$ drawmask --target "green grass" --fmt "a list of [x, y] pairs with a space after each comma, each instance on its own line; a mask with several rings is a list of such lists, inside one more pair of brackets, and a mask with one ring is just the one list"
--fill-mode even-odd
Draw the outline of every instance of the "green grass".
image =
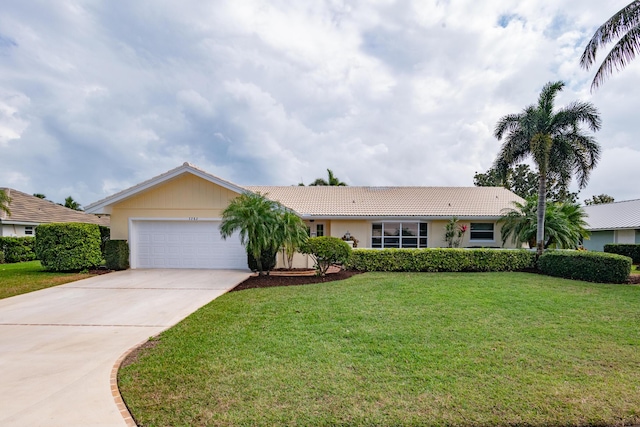
[[293, 425], [297, 426], [350, 425], [442, 426], [457, 425], [614, 425], [640, 423], [640, 286], [584, 283], [525, 273], [368, 273], [340, 282], [306, 286], [248, 290], [224, 295], [158, 337], [153, 346], [143, 350], [135, 363], [120, 369], [119, 387], [138, 424], [144, 426]]
[[632, 267], [631, 274], [640, 274], [640, 265], [633, 265]]
[[39, 261], [26, 262], [9, 264], [0, 264], [0, 299], [6, 298], [78, 280], [92, 276], [91, 274], [77, 273], [62, 273], [48, 272], [43, 269]]

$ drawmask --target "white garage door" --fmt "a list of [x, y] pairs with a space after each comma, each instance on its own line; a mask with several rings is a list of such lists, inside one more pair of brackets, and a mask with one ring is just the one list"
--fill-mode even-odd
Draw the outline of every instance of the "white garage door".
[[219, 231], [220, 221], [165, 221], [141, 220], [132, 222], [132, 259], [134, 268], [195, 268], [218, 269], [248, 269], [246, 252], [237, 235], [222, 240]]

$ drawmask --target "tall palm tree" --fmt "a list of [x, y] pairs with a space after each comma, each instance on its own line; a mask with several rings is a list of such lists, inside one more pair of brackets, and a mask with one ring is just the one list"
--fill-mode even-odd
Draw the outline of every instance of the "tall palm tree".
[[280, 203], [267, 199], [263, 194], [246, 192], [232, 200], [223, 212], [220, 230], [221, 235], [225, 240], [239, 230], [241, 243], [245, 246], [248, 253], [253, 256], [256, 261], [260, 275], [264, 274], [261, 258], [264, 252], [273, 251], [274, 257], [281, 245], [281, 241], [279, 237], [279, 213], [283, 208]]
[[328, 180], [322, 179], [324, 178], [319, 178], [314, 181], [310, 184], [308, 185], [313, 186], [347, 186], [347, 184], [341, 181], [336, 177], [334, 175], [332, 170], [328, 169], [327, 168], [328, 176]]
[[283, 210], [280, 215], [280, 221], [278, 234], [278, 238], [282, 243], [282, 250], [287, 262], [287, 267], [291, 269], [293, 265], [293, 257], [295, 253], [308, 239], [308, 232], [307, 227], [304, 223], [301, 218], [294, 213], [288, 210]]
[[4, 189], [0, 189], [0, 211], [4, 211], [7, 215], [11, 215], [11, 212], [9, 206], [8, 206], [11, 201], [11, 198], [9, 197]]
[[600, 156], [600, 147], [592, 136], [585, 134], [580, 125], [585, 124], [592, 131], [598, 131], [602, 125], [598, 110], [589, 102], [574, 102], [554, 112], [554, 103], [557, 93], [563, 89], [564, 82], [548, 82], [543, 88], [537, 104], [526, 107], [521, 113], [508, 115], [501, 118], [496, 125], [494, 135], [499, 140], [505, 138], [494, 164], [501, 176], [505, 176], [511, 166], [531, 156], [539, 172], [537, 218], [537, 256], [543, 253], [545, 211], [546, 207], [547, 179], [557, 179], [563, 183], [568, 183], [574, 174], [581, 189], [586, 186], [590, 173], [596, 165]]
[[598, 28], [585, 48], [580, 61], [581, 66], [588, 70], [594, 63], [598, 49], [614, 41], [618, 40], [601, 64], [592, 82], [591, 89], [592, 91], [601, 85], [607, 77], [611, 75], [614, 67], [618, 70], [624, 69], [629, 62], [634, 59], [640, 47], [640, 0], [636, 0], [624, 7]]
[[[576, 249], [581, 240], [589, 236], [585, 219], [586, 213], [579, 204], [570, 202], [553, 202], [548, 205], [545, 211], [544, 236], [543, 243], [545, 248]], [[514, 207], [506, 210], [500, 220], [502, 224], [501, 233], [503, 246], [510, 238], [513, 244], [521, 245], [527, 243], [531, 248], [537, 245], [537, 200], [529, 197], [524, 203], [514, 202]]]

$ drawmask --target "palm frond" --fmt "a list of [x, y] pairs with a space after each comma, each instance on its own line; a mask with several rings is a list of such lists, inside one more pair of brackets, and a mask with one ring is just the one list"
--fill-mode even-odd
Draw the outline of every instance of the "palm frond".
[[613, 72], [614, 66], [617, 71], [624, 69], [632, 59], [633, 60], [640, 49], [640, 25], [633, 28], [618, 41], [604, 59], [593, 79], [591, 87], [592, 91], [600, 86]]

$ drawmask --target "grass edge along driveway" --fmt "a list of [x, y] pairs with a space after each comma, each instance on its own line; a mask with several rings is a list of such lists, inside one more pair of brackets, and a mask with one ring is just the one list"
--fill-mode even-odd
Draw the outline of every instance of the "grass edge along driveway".
[[269, 425], [616, 425], [640, 423], [640, 286], [585, 283], [526, 273], [370, 273], [327, 284], [250, 290], [226, 294], [159, 336], [153, 346], [142, 351], [136, 363], [120, 369], [119, 387], [137, 422], [144, 426]]
[[26, 262], [5, 264], [0, 264], [0, 299], [6, 298], [79, 280], [93, 276], [92, 274], [84, 273], [68, 273], [48, 272], [44, 270], [39, 261], [30, 261]]

